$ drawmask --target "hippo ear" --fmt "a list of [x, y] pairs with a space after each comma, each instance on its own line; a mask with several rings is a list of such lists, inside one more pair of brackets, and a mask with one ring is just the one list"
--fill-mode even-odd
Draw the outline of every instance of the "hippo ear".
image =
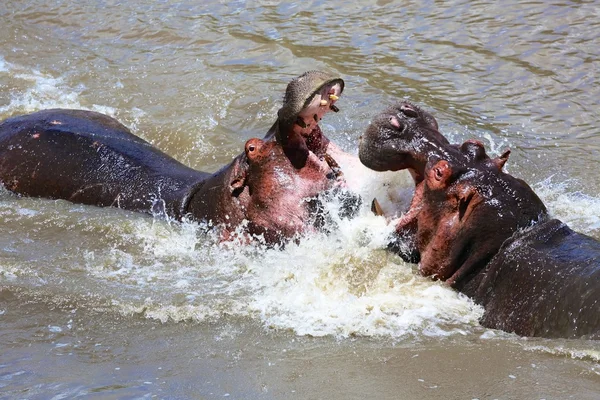
[[229, 185], [230, 187], [231, 195], [234, 197], [238, 197], [243, 191], [246, 185], [247, 171], [245, 168], [238, 171], [232, 178]]
[[508, 149], [498, 157], [492, 160], [494, 164], [498, 167], [499, 170], [502, 170], [503, 167], [507, 161], [509, 157], [511, 151]]
[[468, 157], [470, 161], [480, 160], [484, 160], [489, 158], [486, 153], [484, 148], [483, 143], [478, 140], [470, 139], [466, 141], [461, 145], [461, 151]]
[[448, 182], [453, 172], [451, 167], [449, 163], [445, 160], [441, 160], [436, 163], [427, 173], [427, 180], [428, 186], [432, 189], [443, 189], [448, 186]]

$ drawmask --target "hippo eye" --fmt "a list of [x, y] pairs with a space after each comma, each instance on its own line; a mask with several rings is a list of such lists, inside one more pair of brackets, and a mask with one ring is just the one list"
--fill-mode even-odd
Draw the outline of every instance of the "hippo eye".
[[249, 145], [248, 148], [249, 152], [254, 152], [256, 149], [257, 148], [253, 145]]

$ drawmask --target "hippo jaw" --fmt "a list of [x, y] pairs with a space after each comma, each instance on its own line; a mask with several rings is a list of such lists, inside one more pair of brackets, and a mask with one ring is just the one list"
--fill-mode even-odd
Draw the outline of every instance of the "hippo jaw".
[[360, 140], [359, 149], [359, 158], [362, 163], [369, 168], [378, 171], [396, 171], [408, 168], [417, 185], [423, 179], [426, 162], [431, 158], [439, 158], [449, 157], [448, 151], [455, 151], [444, 136], [439, 133], [437, 122], [433, 116], [406, 100], [385, 110], [375, 117]]

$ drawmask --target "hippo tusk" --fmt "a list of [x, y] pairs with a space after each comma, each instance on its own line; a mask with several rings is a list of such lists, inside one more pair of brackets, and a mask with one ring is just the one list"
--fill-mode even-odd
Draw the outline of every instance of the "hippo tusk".
[[332, 156], [325, 152], [324, 159], [327, 163], [331, 169], [337, 179], [342, 179], [343, 177], [343, 173], [341, 168], [339, 165]]
[[382, 208], [380, 204], [376, 198], [372, 199], [371, 210], [376, 216], [384, 216], [384, 213]]
[[339, 98], [340, 97], [334, 94], [330, 94], [329, 97], [329, 99], [333, 101], [337, 101]]
[[322, 106], [326, 106], [328, 103], [328, 101], [323, 99], [324, 100], [320, 100], [320, 105]]

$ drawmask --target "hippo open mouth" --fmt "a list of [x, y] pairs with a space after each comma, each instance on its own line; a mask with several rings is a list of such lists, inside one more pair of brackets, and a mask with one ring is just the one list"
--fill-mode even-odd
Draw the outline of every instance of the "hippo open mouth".
[[[263, 139], [253, 138], [247, 141], [243, 152], [205, 184], [189, 202], [188, 211], [194, 214], [202, 214], [205, 209], [217, 210], [212, 214], [225, 215], [225, 220], [220, 222], [227, 226], [224, 230], [226, 236], [229, 229], [247, 221], [246, 232], [253, 236], [262, 236], [267, 243], [279, 243], [295, 235], [304, 233], [318, 227], [313, 206], [321, 194], [333, 192], [345, 195], [345, 182], [340, 166], [328, 151], [331, 147], [330, 141], [322, 132], [318, 124], [327, 112], [339, 110], [335, 104], [343, 91], [344, 83], [342, 79], [317, 71], [310, 71], [292, 80], [287, 87], [282, 106], [277, 115], [277, 119]], [[343, 198], [340, 216], [353, 214], [360, 204], [360, 199], [347, 195]]]
[[331, 111], [338, 112], [339, 110], [336, 104], [344, 89], [344, 80], [319, 71], [309, 71], [294, 79], [288, 84], [281, 108], [278, 112], [278, 120], [267, 136], [274, 135], [277, 141], [283, 148], [286, 155], [295, 168], [300, 169], [304, 167], [310, 151], [323, 160], [330, 140], [322, 134], [319, 124], [325, 114]]

